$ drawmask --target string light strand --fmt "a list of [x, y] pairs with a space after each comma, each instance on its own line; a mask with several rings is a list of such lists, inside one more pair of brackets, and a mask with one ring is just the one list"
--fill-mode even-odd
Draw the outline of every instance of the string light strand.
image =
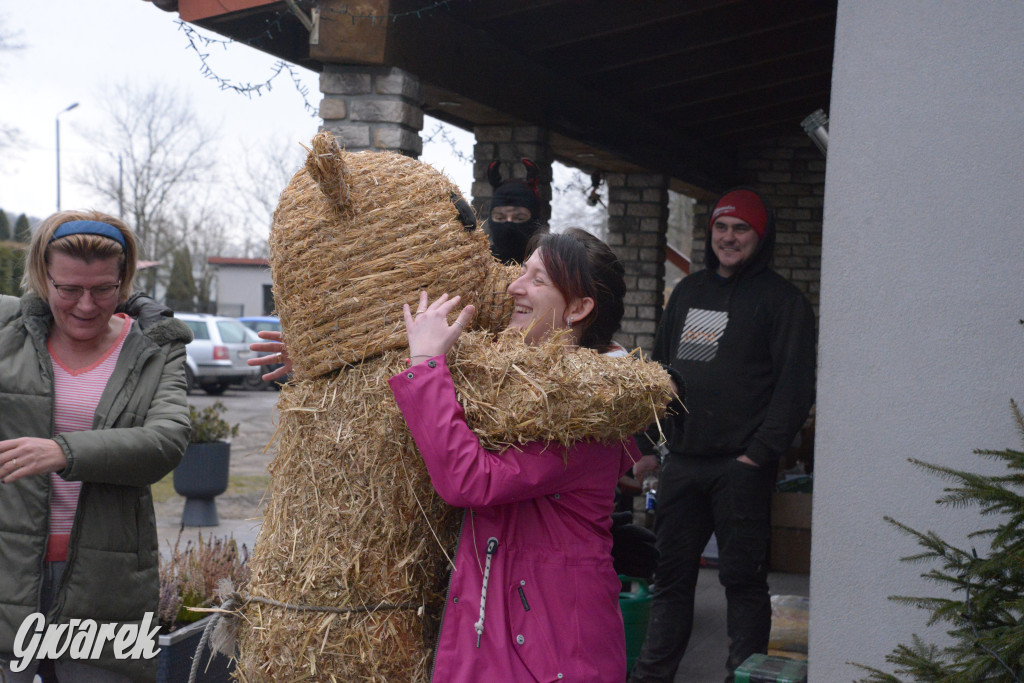
[[428, 135], [421, 134], [423, 145], [437, 141], [448, 145], [451, 155], [460, 161], [472, 165], [475, 160], [472, 154], [468, 155], [461, 151], [458, 143], [443, 124], [437, 123]]
[[240, 83], [220, 76], [210, 65], [208, 61], [210, 53], [200, 48], [201, 43], [204, 49], [215, 45], [225, 50], [234, 42], [205, 36], [183, 21], [177, 20], [179, 29], [185, 33], [190, 48], [200, 60], [200, 74], [205, 78], [215, 81], [221, 90], [230, 90], [248, 97], [259, 96], [272, 90], [274, 80], [284, 73], [288, 74], [296, 90], [303, 99], [304, 109], [313, 117], [318, 117], [319, 109], [309, 102], [309, 89], [302, 82], [294, 66], [283, 60], [279, 60], [272, 65], [270, 77], [260, 83]]

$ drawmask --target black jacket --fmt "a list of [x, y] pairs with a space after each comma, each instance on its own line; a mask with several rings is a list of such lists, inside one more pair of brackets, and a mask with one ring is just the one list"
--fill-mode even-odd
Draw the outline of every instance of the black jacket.
[[669, 452], [698, 457], [719, 456], [737, 457], [744, 454], [758, 464], [774, 463], [787, 448], [804, 422], [814, 401], [815, 363], [815, 319], [811, 305], [797, 288], [768, 267], [775, 243], [774, 221], [770, 219], [765, 234], [750, 262], [727, 280], [715, 274], [719, 264], [708, 236], [705, 259], [708, 268], [688, 276], [673, 291], [656, 336], [652, 358], [673, 368], [684, 380], [687, 413], [676, 417], [666, 430]]

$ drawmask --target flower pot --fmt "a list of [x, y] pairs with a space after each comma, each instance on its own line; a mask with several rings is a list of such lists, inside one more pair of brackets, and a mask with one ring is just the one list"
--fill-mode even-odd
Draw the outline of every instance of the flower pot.
[[217, 442], [193, 443], [188, 446], [180, 463], [174, 471], [173, 482], [175, 491], [186, 499], [182, 517], [182, 526], [215, 526], [219, 524], [215, 498], [226, 490], [229, 481], [230, 443], [223, 441]]
[[619, 603], [622, 614], [625, 631], [627, 660], [627, 672], [631, 671], [634, 664], [639, 655], [647, 633], [652, 597], [649, 592], [646, 580], [637, 578], [632, 578], [620, 575], [619, 578], [624, 584], [628, 583], [630, 590], [619, 593]]
[[[161, 649], [157, 656], [157, 683], [184, 683], [188, 680], [193, 660], [204, 629], [213, 617], [208, 616], [171, 633], [158, 636], [158, 645]], [[210, 662], [211, 651], [207, 646], [200, 655], [201, 659], [196, 681], [203, 683], [231, 683], [231, 673], [235, 667], [235, 661], [218, 652]]]

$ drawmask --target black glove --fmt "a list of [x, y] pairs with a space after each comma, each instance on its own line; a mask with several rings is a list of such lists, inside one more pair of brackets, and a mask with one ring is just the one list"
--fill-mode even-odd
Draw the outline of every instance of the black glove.
[[144, 329], [167, 318], [173, 318], [173, 310], [159, 303], [147, 294], [143, 292], [135, 292], [124, 302], [118, 306], [115, 312], [120, 313], [125, 313], [138, 321], [140, 327]]
[[618, 574], [651, 581], [660, 555], [655, 545], [656, 537], [651, 530], [624, 521], [626, 515], [632, 518], [631, 513], [614, 513], [612, 532], [613, 542], [612, 553], [614, 569]]

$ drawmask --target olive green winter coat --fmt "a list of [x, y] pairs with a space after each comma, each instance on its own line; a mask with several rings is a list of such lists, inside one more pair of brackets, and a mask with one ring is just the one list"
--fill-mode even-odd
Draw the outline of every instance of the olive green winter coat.
[[[97, 623], [140, 624], [146, 612], [156, 612], [158, 600], [158, 542], [150, 486], [177, 466], [190, 436], [184, 377], [185, 346], [192, 334], [182, 322], [169, 318], [142, 330], [133, 324], [96, 412], [93, 429], [55, 436], [69, 462], [60, 477], [83, 484], [70, 541], [67, 567], [46, 620], [61, 624], [73, 619], [94, 619]], [[45, 341], [53, 318], [46, 303], [32, 294], [20, 298], [0, 296], [0, 440], [29, 436], [52, 438], [54, 426], [53, 370]], [[34, 475], [0, 487], [0, 658], [11, 659], [16, 631], [31, 613], [38, 612], [48, 528], [50, 484], [48, 475]], [[96, 664], [141, 681], [155, 678], [155, 660], [116, 660], [108, 643]]]

